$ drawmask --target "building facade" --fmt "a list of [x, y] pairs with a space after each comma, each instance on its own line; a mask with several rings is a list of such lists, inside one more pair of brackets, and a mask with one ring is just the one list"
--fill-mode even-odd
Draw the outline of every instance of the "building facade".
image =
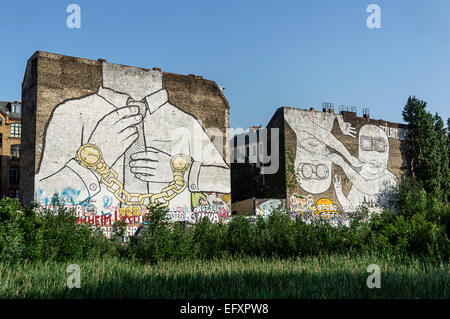
[[[280, 107], [275, 113], [266, 128], [269, 136], [272, 129], [279, 130], [279, 139], [268, 138], [268, 149], [273, 149], [273, 143], [279, 143], [279, 169], [273, 174], [265, 174], [257, 173], [263, 180], [260, 190], [248, 187], [238, 201], [233, 204], [233, 209], [238, 210], [243, 203], [244, 197], [250, 198], [279, 199], [290, 211], [294, 215], [302, 215], [306, 212], [336, 214], [355, 211], [364, 206], [375, 212], [390, 204], [392, 192], [406, 169], [406, 162], [404, 148], [407, 126], [382, 120], [371, 119], [367, 110], [362, 117], [357, 117], [355, 109], [343, 108], [337, 115], [332, 108], [323, 108], [321, 112], [313, 108], [307, 109]], [[232, 173], [233, 179], [232, 187], [245, 182], [239, 179], [239, 170]]]
[[0, 186], [0, 196], [2, 197], [6, 196], [12, 198], [19, 198], [20, 192], [20, 154], [21, 132], [21, 101], [16, 101], [10, 102], [0, 101], [0, 150], [1, 154], [0, 159], [0, 171], [1, 175]]
[[104, 60], [90, 60], [38, 51], [28, 60], [22, 90], [24, 115], [21, 196], [24, 203], [35, 200], [43, 206], [52, 207], [54, 194], [58, 194], [64, 205], [75, 207], [79, 221], [106, 227], [119, 218], [123, 218], [135, 230], [147, 212], [146, 207], [151, 204], [167, 207], [172, 220], [193, 222], [205, 216], [214, 222], [228, 219], [230, 214], [229, 105], [221, 90], [215, 82], [193, 75], [184, 75], [162, 72], [159, 68], [147, 69], [110, 63]]
[[[261, 158], [263, 151], [264, 142], [260, 139], [261, 126], [251, 126], [247, 132], [234, 135], [231, 141], [231, 157], [232, 161], [231, 166], [232, 202], [236, 202], [242, 200], [249, 199], [249, 194], [250, 192], [252, 197], [260, 198], [263, 194], [263, 176], [260, 174]], [[248, 207], [247, 203], [244, 207]]]

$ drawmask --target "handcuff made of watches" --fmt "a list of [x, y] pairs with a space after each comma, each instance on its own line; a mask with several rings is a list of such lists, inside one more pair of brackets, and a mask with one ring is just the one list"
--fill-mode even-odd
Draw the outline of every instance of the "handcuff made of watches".
[[173, 173], [174, 178], [172, 182], [158, 193], [138, 194], [140, 193], [130, 193], [125, 190], [123, 185], [117, 178], [117, 173], [105, 163], [101, 150], [96, 145], [90, 144], [83, 144], [78, 150], [76, 154], [76, 159], [80, 165], [89, 169], [97, 173], [101, 176], [101, 182], [105, 184], [108, 190], [113, 193], [122, 204], [130, 206], [137, 205], [155, 205], [159, 207], [164, 207], [168, 205], [169, 201], [182, 192], [186, 187], [186, 183], [184, 179], [184, 174], [191, 164], [191, 159], [188, 155], [179, 154], [172, 157], [170, 163]]

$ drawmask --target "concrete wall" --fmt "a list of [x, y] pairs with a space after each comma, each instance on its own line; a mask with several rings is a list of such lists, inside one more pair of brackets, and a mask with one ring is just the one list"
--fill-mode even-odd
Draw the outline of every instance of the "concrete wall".
[[285, 124], [285, 150], [292, 150], [294, 155], [294, 163], [285, 163], [294, 166], [295, 170], [296, 187], [286, 191], [287, 201], [292, 212], [300, 213], [305, 210], [327, 212], [333, 213], [337, 211], [351, 212], [363, 205], [375, 210], [388, 205], [392, 194], [392, 190], [397, 184], [404, 170], [405, 161], [403, 147], [407, 127], [401, 124], [371, 119], [367, 117], [358, 117], [352, 112], [344, 112], [338, 114], [328, 111], [307, 110], [283, 107], [283, 117]]
[[162, 72], [156, 68], [151, 70], [109, 63], [103, 60], [94, 61], [37, 51], [28, 61], [23, 84], [23, 112], [27, 117], [22, 134], [27, 150], [23, 155], [22, 201], [27, 202], [34, 199], [44, 206], [52, 206], [52, 195], [58, 192], [66, 205], [75, 207], [80, 221], [105, 226], [106, 234], [111, 230], [109, 226], [116, 218], [128, 218], [132, 233], [147, 212], [145, 206], [151, 203], [168, 206], [173, 221], [185, 220], [195, 222], [199, 217], [206, 216], [216, 222], [230, 217], [230, 177], [228, 148], [229, 106], [220, 89], [215, 82], [192, 75], [187, 76]]

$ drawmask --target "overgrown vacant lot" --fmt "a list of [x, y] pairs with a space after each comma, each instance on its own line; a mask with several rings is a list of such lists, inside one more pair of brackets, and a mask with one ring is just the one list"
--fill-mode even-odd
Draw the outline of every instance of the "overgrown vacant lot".
[[[68, 289], [66, 285], [69, 274], [65, 268], [72, 263], [42, 262], [11, 264], [0, 263], [0, 297], [5, 298], [450, 298], [450, 286], [449, 265], [423, 263], [411, 258], [368, 257], [332, 256], [330, 257], [316, 257], [288, 260], [252, 258], [204, 261], [163, 262], [152, 265], [147, 265], [114, 259], [103, 259], [75, 262], [81, 267], [81, 288]], [[369, 275], [366, 271], [369, 264], [378, 264], [381, 270], [381, 289], [368, 289], [365, 283]]]

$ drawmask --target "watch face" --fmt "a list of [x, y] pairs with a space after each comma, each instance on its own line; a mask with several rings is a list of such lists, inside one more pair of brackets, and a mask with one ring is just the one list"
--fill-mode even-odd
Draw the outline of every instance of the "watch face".
[[176, 155], [176, 156], [172, 158], [171, 163], [173, 169], [178, 170], [183, 170], [187, 169], [189, 163], [187, 157], [183, 155]]
[[101, 154], [100, 150], [96, 147], [91, 146], [87, 146], [80, 150], [80, 159], [85, 163], [89, 165], [93, 165], [97, 163], [101, 157]]

